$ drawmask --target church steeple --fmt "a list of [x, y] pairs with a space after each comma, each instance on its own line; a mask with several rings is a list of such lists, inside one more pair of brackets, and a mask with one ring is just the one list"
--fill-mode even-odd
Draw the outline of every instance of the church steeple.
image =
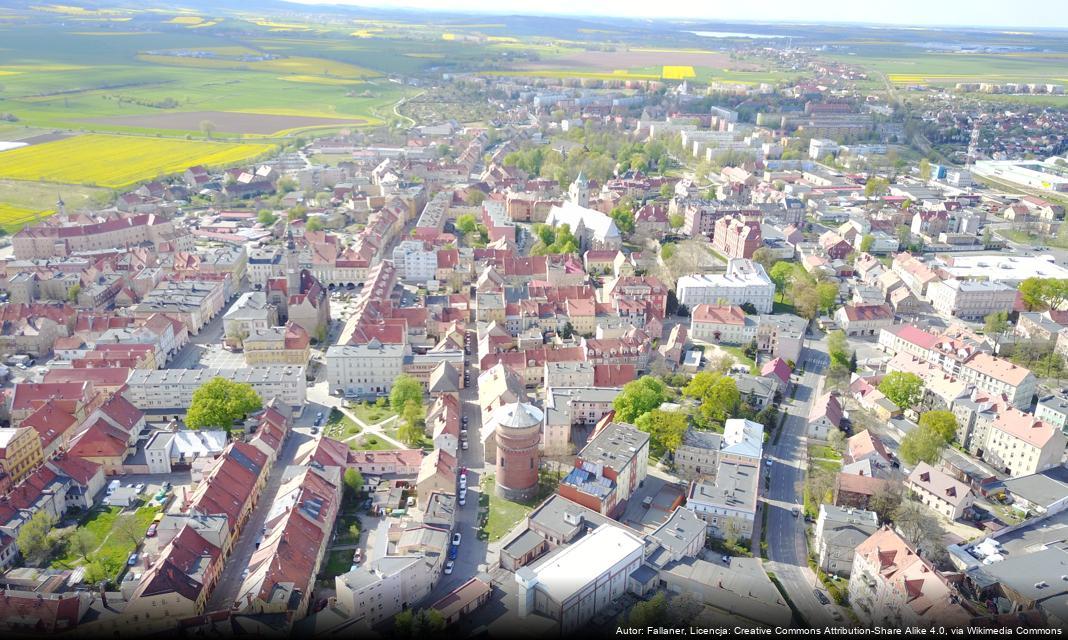
[[581, 170], [576, 179], [569, 187], [569, 200], [575, 204], [584, 207], [588, 207], [590, 198], [589, 189], [589, 184]]

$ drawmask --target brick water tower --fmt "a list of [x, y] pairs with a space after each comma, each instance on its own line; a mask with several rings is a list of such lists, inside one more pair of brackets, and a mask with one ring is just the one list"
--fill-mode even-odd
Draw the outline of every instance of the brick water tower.
[[494, 414], [496, 453], [496, 492], [498, 496], [514, 501], [525, 501], [536, 497], [538, 486], [538, 474], [540, 459], [539, 446], [544, 415], [540, 409], [528, 403], [511, 403], [500, 407]]

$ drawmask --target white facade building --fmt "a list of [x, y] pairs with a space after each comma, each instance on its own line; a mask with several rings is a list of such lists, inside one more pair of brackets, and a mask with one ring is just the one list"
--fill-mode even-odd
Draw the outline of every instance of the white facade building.
[[747, 303], [753, 304], [759, 314], [772, 312], [775, 290], [775, 286], [761, 265], [749, 259], [731, 259], [725, 274], [695, 274], [679, 278], [676, 288], [679, 303], [691, 308], [698, 304], [726, 304], [740, 306]]
[[437, 250], [428, 243], [416, 240], [406, 240], [401, 242], [394, 248], [392, 256], [399, 276], [405, 283], [414, 284], [424, 284], [431, 280], [435, 279], [437, 267]]
[[382, 343], [377, 339], [373, 339], [364, 345], [338, 345], [330, 347], [326, 352], [327, 377], [331, 394], [342, 393], [349, 396], [358, 396], [389, 393], [393, 383], [403, 372], [404, 359], [408, 352], [407, 345]]
[[302, 407], [306, 401], [307, 384], [305, 367], [289, 365], [271, 365], [238, 369], [168, 369], [158, 370], [132, 369], [123, 394], [138, 409], [161, 413], [165, 416], [181, 416], [190, 406], [194, 392], [208, 382], [217, 377], [244, 384], [249, 384], [266, 404], [273, 398], [291, 407]]

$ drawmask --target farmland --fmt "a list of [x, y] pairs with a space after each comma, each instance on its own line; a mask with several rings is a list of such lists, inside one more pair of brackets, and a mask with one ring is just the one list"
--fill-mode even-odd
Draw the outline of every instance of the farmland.
[[0, 203], [0, 226], [5, 232], [10, 233], [16, 231], [27, 223], [35, 220], [39, 217], [44, 217], [54, 212], [46, 210], [44, 211]]
[[0, 154], [0, 178], [35, 181], [94, 185], [118, 189], [160, 176], [182, 171], [192, 165], [223, 166], [247, 162], [272, 150], [273, 144], [236, 144], [216, 142], [89, 134], [17, 149]]
[[949, 85], [966, 82], [991, 82], [995, 83], [1016, 82], [1068, 82], [1065, 59], [1054, 54], [1037, 52], [1033, 54], [936, 52], [919, 49], [902, 51], [901, 47], [890, 48], [879, 45], [854, 46], [852, 54], [827, 56], [835, 60], [864, 68], [887, 77], [890, 82], [903, 85]]

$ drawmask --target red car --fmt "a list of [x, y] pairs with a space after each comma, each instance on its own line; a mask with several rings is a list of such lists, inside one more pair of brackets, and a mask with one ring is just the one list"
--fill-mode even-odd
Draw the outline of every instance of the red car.
[[156, 536], [157, 532], [157, 527], [158, 527], [157, 523], [152, 523], [149, 527], [146, 533], [146, 537], [152, 537]]

